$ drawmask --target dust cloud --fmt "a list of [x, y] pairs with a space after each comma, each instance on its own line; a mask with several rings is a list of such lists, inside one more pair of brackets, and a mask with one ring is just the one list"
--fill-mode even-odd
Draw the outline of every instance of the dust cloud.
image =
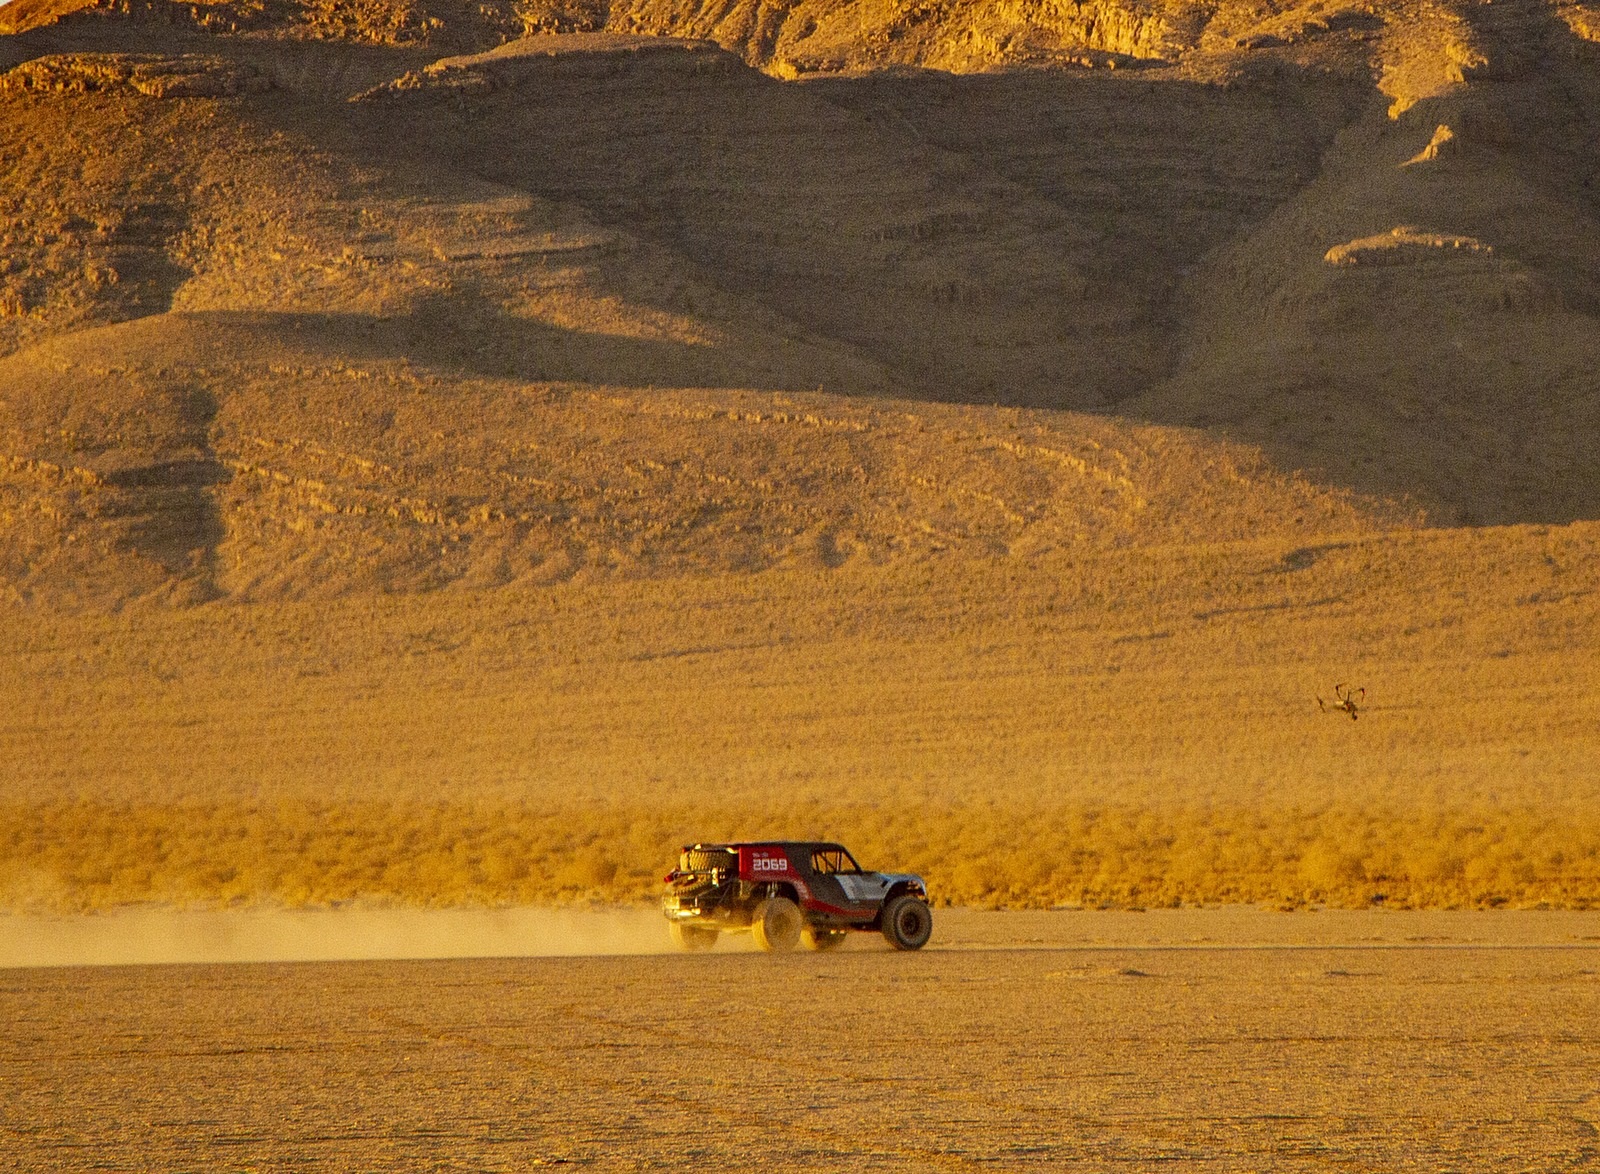
[[144, 908], [78, 916], [11, 915], [0, 918], [0, 968], [55, 966], [501, 957], [639, 955], [669, 952], [671, 946], [665, 924], [657, 911], [646, 909], [561, 910], [524, 908], [423, 910], [346, 907], [334, 909], [189, 910], [170, 908]]
[[[0, 968], [472, 958], [645, 956], [675, 952], [663, 920], [653, 908], [616, 906], [562, 909], [530, 907], [433, 909], [368, 907], [193, 909], [149, 905], [80, 915], [0, 914]], [[934, 952], [1060, 952], [1081, 957], [1132, 950], [1171, 952], [1207, 951], [1575, 950], [1600, 950], [1600, 910], [1323, 910], [1310, 914], [1239, 906], [1136, 910], [987, 910], [941, 906], [935, 916]], [[722, 934], [717, 953], [749, 953], [757, 949], [748, 934]], [[851, 952], [888, 950], [876, 933], [852, 935], [842, 948]]]

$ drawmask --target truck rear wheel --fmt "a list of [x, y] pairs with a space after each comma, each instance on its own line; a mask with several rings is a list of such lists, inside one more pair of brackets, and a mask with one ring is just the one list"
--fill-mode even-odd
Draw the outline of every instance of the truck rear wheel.
[[785, 952], [793, 950], [799, 942], [803, 921], [799, 906], [785, 897], [771, 897], [761, 902], [754, 911], [752, 921], [753, 937], [760, 948], [769, 952]]
[[715, 929], [674, 921], [669, 923], [669, 930], [673, 943], [680, 949], [688, 951], [701, 952], [713, 949], [720, 933]]
[[881, 917], [881, 933], [896, 950], [918, 950], [929, 940], [932, 930], [932, 918], [931, 911], [925, 902], [915, 896], [904, 894], [894, 898], [885, 905]]
[[830, 951], [842, 945], [846, 937], [846, 930], [826, 929], [807, 926], [802, 932], [802, 940], [807, 948], [816, 951]]

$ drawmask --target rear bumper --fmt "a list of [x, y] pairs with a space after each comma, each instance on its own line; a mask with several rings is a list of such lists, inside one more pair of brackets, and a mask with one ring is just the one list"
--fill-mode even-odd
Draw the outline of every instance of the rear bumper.
[[725, 927], [732, 920], [728, 906], [718, 900], [718, 894], [711, 893], [698, 896], [681, 896], [675, 893], [668, 893], [662, 897], [662, 913], [669, 921], [697, 923]]

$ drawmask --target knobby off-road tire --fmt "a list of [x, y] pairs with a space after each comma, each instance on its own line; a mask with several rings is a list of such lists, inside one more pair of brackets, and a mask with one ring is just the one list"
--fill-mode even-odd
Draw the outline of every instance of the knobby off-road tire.
[[883, 909], [881, 917], [881, 933], [896, 950], [919, 950], [930, 938], [933, 924], [931, 911], [926, 903], [915, 896], [902, 895], [892, 899]]
[[719, 936], [718, 930], [674, 921], [669, 923], [669, 931], [672, 941], [679, 949], [696, 952], [703, 952], [713, 948]]
[[791, 952], [799, 943], [804, 919], [798, 906], [785, 897], [772, 897], [761, 902], [754, 911], [752, 923], [753, 937], [760, 948], [769, 952]]
[[845, 930], [825, 929], [808, 926], [802, 932], [802, 940], [807, 948], [816, 951], [831, 951], [842, 945], [847, 935]]

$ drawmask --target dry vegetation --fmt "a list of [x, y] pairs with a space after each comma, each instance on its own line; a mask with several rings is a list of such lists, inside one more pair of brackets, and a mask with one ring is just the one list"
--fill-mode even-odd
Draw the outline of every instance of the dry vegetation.
[[[810, 0], [781, 11], [758, 6], [11, 2], [0, 13], [0, 689], [0, 901], [76, 908], [145, 900], [459, 903], [639, 898], [682, 839], [763, 834], [842, 836], [871, 861], [923, 869], [943, 900], [1037, 906], [1206, 902], [1588, 906], [1600, 900], [1600, 550], [1600, 288], [1594, 140], [1600, 91], [1587, 8], [1543, 5], [946, 5], [936, 10]], [[1370, 689], [1359, 722], [1316, 711], [1338, 681]]]
[[933, 882], [939, 902], [1005, 908], [1115, 908], [1251, 902], [1284, 909], [1381, 905], [1403, 908], [1595, 908], [1600, 905], [1600, 820], [1568, 803], [1509, 810], [1496, 804], [1462, 808], [1360, 806], [1331, 799], [1314, 807], [1228, 808], [1094, 802], [917, 803], [912, 814], [897, 813], [894, 798], [867, 803], [687, 803], [672, 797], [551, 809], [528, 804], [284, 801], [176, 806], [77, 804], [0, 808], [8, 864], [0, 875], [8, 905], [31, 910], [88, 911], [135, 902], [324, 905], [355, 901], [430, 905], [530, 905], [647, 900], [659, 890], [660, 864], [693, 832], [730, 837], [776, 827], [798, 836], [837, 836], [841, 827], [861, 858], [888, 867], [915, 868]]

